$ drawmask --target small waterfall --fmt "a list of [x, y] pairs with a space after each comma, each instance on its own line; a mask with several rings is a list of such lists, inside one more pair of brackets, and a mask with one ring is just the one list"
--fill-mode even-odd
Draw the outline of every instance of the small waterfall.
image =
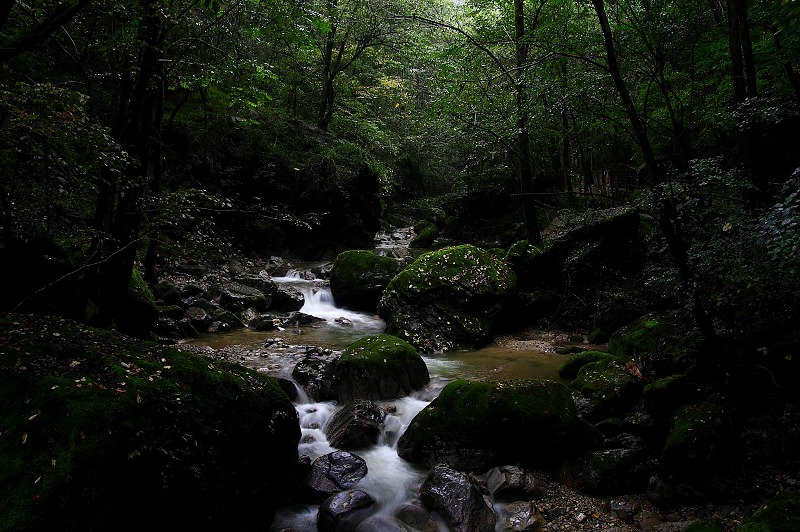
[[304, 303], [300, 312], [324, 319], [332, 326], [341, 327], [352, 326], [357, 330], [362, 330], [364, 335], [381, 332], [385, 325], [383, 321], [373, 315], [337, 307], [328, 282], [323, 279], [319, 279], [309, 270], [290, 269], [284, 277], [272, 277], [273, 281], [279, 284], [284, 284], [292, 287], [299, 291], [304, 297]]
[[[429, 397], [431, 393], [423, 390], [412, 396], [401, 398], [394, 401], [379, 403], [390, 412], [384, 420], [384, 430], [377, 444], [368, 449], [354, 452], [367, 462], [368, 474], [355, 486], [370, 494], [376, 501], [377, 515], [394, 516], [398, 510], [417, 496], [419, 487], [426, 476], [426, 469], [401, 459], [397, 454], [396, 447], [397, 441], [413, 419], [430, 401], [419, 397]], [[301, 439], [298, 449], [299, 454], [309, 456], [312, 461], [318, 457], [337, 450], [328, 443], [324, 430], [328, 422], [340, 407], [334, 402], [310, 402], [303, 388], [298, 385], [298, 398], [295, 404], [301, 426]], [[316, 529], [317, 505], [301, 505], [279, 511], [271, 530], [295, 529], [312, 531]]]

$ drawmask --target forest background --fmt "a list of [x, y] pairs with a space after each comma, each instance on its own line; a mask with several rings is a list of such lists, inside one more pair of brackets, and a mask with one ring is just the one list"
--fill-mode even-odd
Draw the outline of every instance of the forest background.
[[0, 13], [0, 135], [3, 271], [11, 282], [4, 310], [43, 310], [105, 327], [113, 323], [135, 270], [154, 283], [158, 267], [178, 263], [222, 261], [238, 255], [331, 259], [344, 249], [369, 248], [380, 223], [415, 219], [433, 208], [445, 213], [444, 240], [504, 248], [524, 238], [536, 246], [556, 227], [597, 208], [633, 204], [652, 225], [650, 248], [664, 260], [647, 278], [689, 309], [704, 337], [770, 335], [797, 329], [797, 255], [800, 242], [800, 80], [800, 7], [795, 1], [540, 1], [274, 0], [127, 0], [106, 2], [74, 1], [5, 2]]

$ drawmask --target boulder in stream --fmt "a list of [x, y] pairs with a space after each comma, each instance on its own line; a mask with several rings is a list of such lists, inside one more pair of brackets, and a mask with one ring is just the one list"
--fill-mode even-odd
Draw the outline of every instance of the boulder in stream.
[[379, 255], [369, 250], [348, 250], [338, 255], [332, 266], [330, 274], [330, 288], [337, 305], [354, 310], [360, 310], [374, 312], [380, 300], [387, 285], [402, 268], [401, 262], [393, 258]]
[[594, 431], [578, 417], [575, 405], [568, 389], [561, 382], [521, 380], [481, 381], [457, 380], [449, 383], [432, 402], [416, 416], [397, 443], [398, 456], [412, 462], [432, 466], [438, 463], [444, 463], [461, 470], [484, 471], [493, 466], [508, 464], [530, 464], [545, 467], [554, 467], [567, 456], [593, 440]]
[[309, 496], [313, 500], [320, 501], [345, 490], [353, 488], [368, 472], [367, 464], [360, 456], [346, 451], [335, 451], [319, 457], [313, 461], [305, 482]]
[[356, 489], [351, 489], [331, 496], [320, 505], [317, 516], [317, 527], [320, 532], [345, 532], [353, 530], [371, 513], [376, 501], [366, 492]]
[[370, 400], [355, 400], [346, 404], [331, 417], [325, 427], [325, 433], [330, 445], [338, 449], [361, 449], [369, 447], [377, 443], [380, 436], [385, 415], [384, 411]]
[[386, 322], [386, 332], [405, 339], [424, 353], [461, 348], [474, 348], [487, 342], [491, 336], [494, 318], [501, 310], [506, 297], [516, 286], [516, 274], [503, 260], [488, 252], [471, 244], [449, 247], [423, 254], [389, 283], [378, 306], [378, 313]]
[[455, 532], [494, 532], [497, 518], [491, 506], [484, 498], [477, 486], [471, 483], [466, 475], [443, 464], [437, 464], [429, 472], [420, 489], [420, 498], [425, 506], [432, 512], [436, 513], [443, 518], [451, 530]]
[[356, 341], [344, 349], [335, 367], [335, 383], [337, 395], [340, 401], [347, 401], [358, 398], [376, 400], [392, 399], [404, 396], [426, 385], [431, 380], [426, 364], [415, 348], [405, 340], [385, 333], [366, 337]]

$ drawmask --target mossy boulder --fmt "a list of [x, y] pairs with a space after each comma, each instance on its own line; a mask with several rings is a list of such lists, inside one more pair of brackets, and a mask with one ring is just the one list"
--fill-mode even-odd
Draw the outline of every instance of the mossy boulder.
[[115, 310], [114, 321], [115, 326], [123, 333], [140, 338], [149, 338], [156, 325], [158, 318], [158, 308], [153, 294], [137, 269], [133, 268], [124, 304], [118, 305]]
[[645, 250], [640, 215], [636, 210], [628, 207], [623, 207], [585, 213], [583, 220], [567, 232], [551, 239], [550, 253], [557, 257], [557, 263], [562, 265], [563, 271], [569, 274], [572, 284], [587, 285], [605, 277], [608, 273], [629, 274], [638, 272], [644, 264]]
[[505, 259], [513, 268], [518, 278], [518, 286], [523, 289], [539, 288], [553, 283], [548, 280], [554, 275], [553, 264], [549, 256], [543, 254], [543, 249], [532, 244], [527, 240], [521, 240], [510, 246], [506, 252]]
[[642, 316], [615, 331], [611, 336], [608, 343], [608, 351], [618, 357], [641, 360], [647, 371], [648, 381], [674, 374], [687, 372], [696, 363], [699, 337], [694, 331], [686, 329], [685, 322], [690, 321], [689, 317], [670, 312], [654, 312]]
[[677, 407], [693, 400], [695, 395], [691, 385], [691, 380], [687, 375], [677, 374], [661, 378], [645, 386], [642, 393], [649, 410], [655, 414], [664, 414], [672, 411]]
[[720, 451], [723, 443], [723, 409], [712, 401], [683, 406], [677, 409], [672, 416], [671, 427], [662, 450], [662, 463], [677, 475], [692, 476], [702, 475], [720, 463], [721, 455]]
[[415, 235], [409, 243], [409, 248], [416, 249], [424, 249], [432, 247], [437, 238], [440, 236], [440, 228], [433, 222], [426, 219], [420, 219], [414, 224], [413, 228]]
[[330, 286], [332, 294], [338, 306], [352, 309], [374, 312], [380, 300], [387, 285], [402, 269], [401, 263], [392, 257], [380, 256], [369, 250], [348, 250], [338, 255], [334, 261], [330, 273]]
[[338, 399], [343, 402], [358, 399], [380, 400], [393, 399], [404, 396], [426, 385], [430, 380], [426, 364], [415, 348], [405, 340], [386, 334], [380, 334], [359, 339], [345, 348], [335, 366], [334, 379]]
[[294, 407], [275, 379], [244, 368], [102, 330], [96, 330], [68, 320], [42, 316], [0, 314], [0, 332], [5, 346], [0, 352], [0, 523], [1, 530], [142, 530], [170, 528], [268, 529], [277, 501], [296, 460], [300, 430]]
[[793, 490], [780, 493], [764, 502], [753, 515], [742, 523], [739, 532], [794, 532], [800, 529], [800, 492]]
[[[557, 382], [525, 380], [485, 381], [456, 380], [448, 384], [435, 399], [416, 416], [397, 443], [398, 455], [411, 462], [431, 466], [441, 462], [459, 470], [484, 471], [494, 466], [516, 463], [552, 467], [572, 451], [586, 443], [591, 431], [585, 423], [578, 418], [574, 402], [565, 386]], [[524, 427], [528, 437], [520, 434], [520, 427]]]
[[441, 249], [423, 254], [412, 264], [399, 273], [388, 285], [378, 306], [378, 313], [387, 323], [386, 332], [407, 340], [421, 351], [430, 352], [466, 347], [471, 348], [484, 344], [491, 336], [494, 318], [501, 310], [506, 297], [515, 287], [516, 275], [506, 263], [480, 248], [468, 244]]
[[643, 382], [631, 374], [626, 367], [613, 359], [590, 362], [581, 367], [576, 377], [569, 386], [575, 393], [578, 410], [582, 417], [595, 421], [625, 413], [641, 394]]
[[562, 364], [558, 371], [559, 376], [563, 379], [574, 379], [582, 367], [589, 363], [604, 360], [613, 360], [614, 358], [611, 354], [601, 351], [591, 350], [589, 351], [584, 351], [573, 354]]

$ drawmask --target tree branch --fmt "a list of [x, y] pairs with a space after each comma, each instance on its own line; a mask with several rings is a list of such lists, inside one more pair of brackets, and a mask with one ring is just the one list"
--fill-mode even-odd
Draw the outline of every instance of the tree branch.
[[[76, 16], [78, 12], [88, 5], [93, 0], [78, 0], [72, 4], [61, 4], [48, 18], [32, 27], [15, 40], [0, 48], [0, 64], [6, 62], [10, 59], [44, 42], [59, 29], [66, 24]], [[5, 15], [7, 20], [8, 14], [0, 10], [0, 16]], [[7, 6], [3, 5], [4, 10]], [[8, 9], [10, 12], [10, 5]]]

